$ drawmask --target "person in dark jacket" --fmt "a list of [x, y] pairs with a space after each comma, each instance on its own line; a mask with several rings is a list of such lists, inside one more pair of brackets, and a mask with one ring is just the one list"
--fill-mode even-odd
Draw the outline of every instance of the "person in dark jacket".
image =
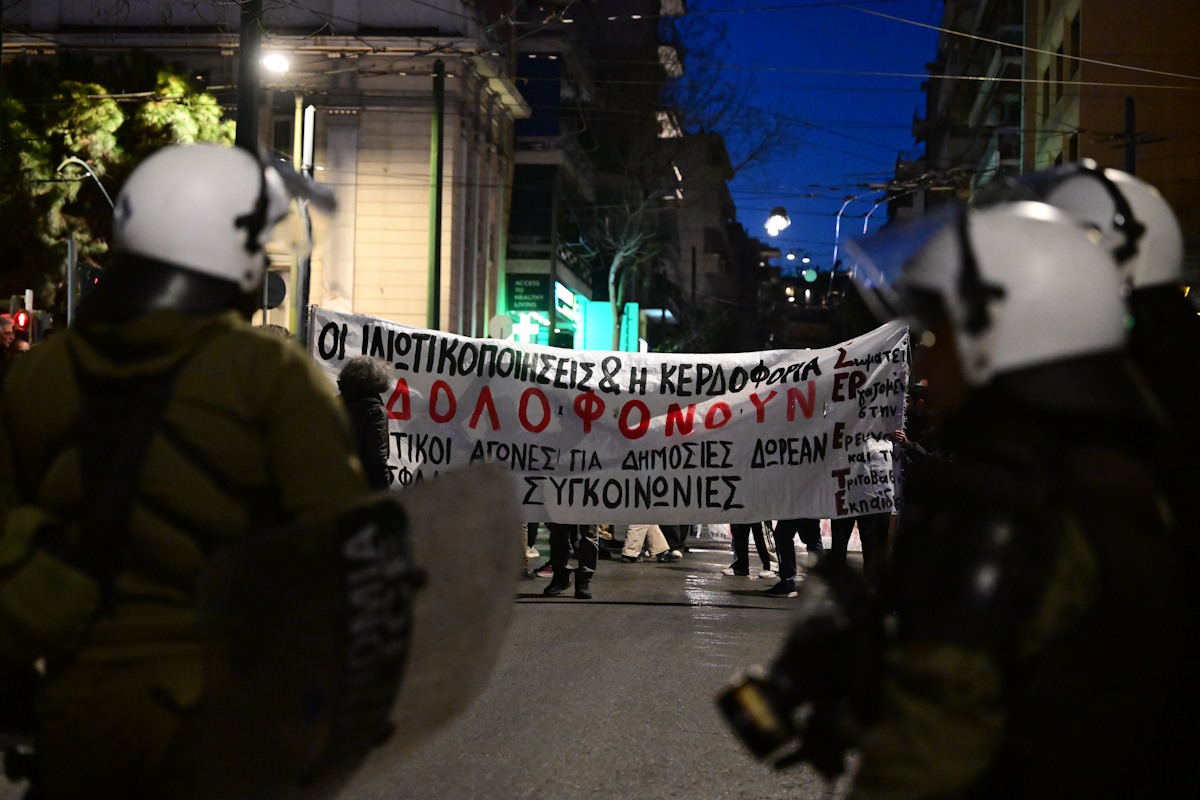
[[387, 415], [380, 393], [390, 388], [392, 380], [391, 370], [386, 362], [370, 356], [357, 356], [350, 359], [343, 367], [339, 375], [338, 384], [343, 402], [350, 417], [361, 462], [371, 486], [376, 489], [386, 489], [394, 480], [394, 475], [388, 467], [389, 445]]

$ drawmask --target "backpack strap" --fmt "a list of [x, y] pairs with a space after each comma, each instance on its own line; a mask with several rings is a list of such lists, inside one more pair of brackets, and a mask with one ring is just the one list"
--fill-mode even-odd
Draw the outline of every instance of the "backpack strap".
[[81, 474], [83, 509], [79, 522], [79, 553], [84, 568], [95, 577], [101, 588], [100, 612], [111, 615], [115, 602], [117, 574], [137, 559], [128, 534], [133, 503], [148, 448], [162, 421], [165, 408], [173, 393], [176, 381], [186, 362], [186, 358], [166, 373], [145, 378], [121, 379], [97, 375], [82, 368], [72, 353], [72, 365], [80, 393]]

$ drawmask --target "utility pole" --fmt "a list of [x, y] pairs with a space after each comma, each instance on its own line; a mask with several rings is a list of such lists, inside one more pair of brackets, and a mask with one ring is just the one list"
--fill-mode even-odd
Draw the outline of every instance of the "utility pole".
[[431, 180], [429, 250], [428, 256], [429, 272], [427, 298], [427, 326], [431, 331], [440, 329], [441, 238], [442, 206], [444, 115], [444, 91], [445, 73], [444, 62], [438, 58], [433, 65], [433, 115], [431, 135]]
[[235, 126], [235, 142], [237, 146], [245, 148], [256, 154], [258, 150], [258, 103], [262, 0], [242, 0], [241, 4]]

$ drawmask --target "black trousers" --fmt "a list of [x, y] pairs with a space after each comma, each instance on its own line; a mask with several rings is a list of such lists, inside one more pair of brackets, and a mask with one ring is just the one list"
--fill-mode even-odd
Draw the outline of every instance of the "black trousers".
[[890, 522], [890, 513], [881, 513], [831, 520], [832, 538], [831, 556], [845, 563], [848, 544], [856, 521], [859, 529], [864, 563], [864, 575], [868, 583], [873, 585], [882, 569], [887, 547], [887, 533]]
[[595, 572], [598, 556], [598, 535], [595, 525], [576, 525], [556, 523], [546, 523], [549, 531], [550, 555], [550, 563], [555, 573], [566, 571], [568, 567], [570, 554], [570, 540], [574, 533], [577, 537], [576, 554], [580, 571], [589, 576]]
[[691, 525], [659, 525], [661, 529], [670, 549], [673, 550], [681, 550], [684, 543], [690, 534], [692, 527]]
[[761, 523], [753, 523], [751, 524], [731, 524], [731, 534], [735, 558], [735, 562], [731, 565], [735, 572], [749, 574], [749, 536], [753, 533], [757, 552], [763, 564], [763, 571], [770, 568], [770, 558]]
[[782, 581], [793, 580], [797, 573], [794, 537], [798, 536], [810, 554], [820, 554], [824, 552], [820, 531], [820, 519], [786, 519], [777, 521], [774, 532], [776, 551], [780, 566], [779, 577]]

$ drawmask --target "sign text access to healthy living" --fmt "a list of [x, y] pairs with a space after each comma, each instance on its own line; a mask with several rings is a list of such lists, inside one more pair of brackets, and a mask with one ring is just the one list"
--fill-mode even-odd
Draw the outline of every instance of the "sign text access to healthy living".
[[520, 505], [526, 521], [691, 524], [789, 518], [826, 518], [893, 511], [895, 500], [892, 433], [902, 426], [903, 398], [908, 376], [907, 328], [896, 322], [829, 349], [731, 354], [685, 355], [568, 350], [489, 339], [475, 339], [315, 308], [309, 348], [318, 364], [335, 377], [347, 359], [366, 353], [392, 364], [396, 380], [385, 396], [391, 442], [389, 466], [401, 487], [480, 461], [497, 462], [517, 475]]

